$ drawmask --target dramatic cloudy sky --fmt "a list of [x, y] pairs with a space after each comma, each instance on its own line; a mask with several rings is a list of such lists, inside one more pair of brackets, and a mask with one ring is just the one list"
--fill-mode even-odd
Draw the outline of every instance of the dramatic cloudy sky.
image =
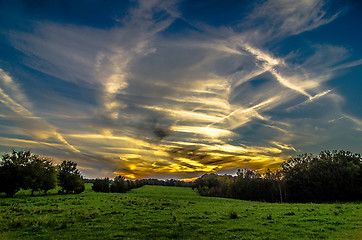
[[138, 1], [58, 0], [51, 1], [1, 0], [0, 5], [0, 153], [24, 149], [51, 157], [55, 163], [65, 159], [77, 162], [85, 177], [113, 177], [118, 173], [130, 178], [155, 177], [185, 179], [199, 176], [206, 172], [235, 173], [236, 169], [245, 167], [260, 170], [269, 168], [274, 169], [289, 156], [307, 152], [317, 153], [322, 150], [342, 149], [362, 153], [362, 10], [360, 1], [278, 0], [263, 1], [231, 0], [190, 1], [142, 0]]

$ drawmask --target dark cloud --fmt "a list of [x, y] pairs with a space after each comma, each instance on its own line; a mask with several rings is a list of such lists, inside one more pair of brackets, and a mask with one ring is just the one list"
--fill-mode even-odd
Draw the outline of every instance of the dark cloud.
[[[26, 20], [21, 28], [10, 26], [15, 15], [10, 18], [0, 14], [0, 22], [9, 21], [1, 27], [1, 50], [7, 50], [0, 67], [0, 129], [4, 129], [0, 137], [0, 146], [4, 147], [27, 145], [55, 156], [77, 160], [86, 174], [93, 176], [111, 176], [115, 174], [124, 174], [131, 178], [147, 176], [169, 176], [192, 177], [207, 172], [228, 170], [244, 167], [259, 169], [276, 166], [296, 151], [350, 145], [353, 151], [359, 148], [358, 141], [361, 137], [362, 122], [355, 108], [348, 108], [350, 98], [342, 89], [350, 88], [348, 84], [359, 77], [357, 73], [348, 75], [349, 81], [341, 81], [341, 74], [352, 68], [359, 67], [362, 62], [351, 47], [325, 44], [319, 26], [333, 23], [340, 10], [328, 11], [328, 2], [316, 0], [295, 2], [273, 0], [233, 5], [233, 1], [220, 2], [214, 1], [194, 5], [187, 1], [141, 1], [121, 3], [110, 12], [120, 12], [112, 16], [108, 15], [97, 24], [86, 18], [96, 6], [106, 4], [106, 13], [110, 8], [107, 4], [96, 1], [79, 16], [73, 14], [82, 4], [65, 1], [72, 6], [70, 16], [62, 19], [57, 11], [42, 1], [39, 7], [60, 17], [57, 21], [45, 14], [41, 17], [19, 16]], [[36, 10], [31, 3], [24, 11]], [[202, 15], [199, 10], [211, 5]], [[358, 93], [358, 80], [353, 85]], [[208, 16], [213, 12], [221, 12], [216, 16]], [[325, 36], [333, 38], [334, 31]], [[16, 68], [4, 68], [13, 64]]]

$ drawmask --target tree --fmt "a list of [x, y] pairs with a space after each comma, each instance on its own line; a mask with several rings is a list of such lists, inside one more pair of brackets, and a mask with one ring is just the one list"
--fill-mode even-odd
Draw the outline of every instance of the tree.
[[25, 164], [24, 169], [24, 180], [23, 189], [31, 189], [32, 191], [31, 195], [33, 196], [35, 191], [43, 190], [45, 194], [49, 190], [55, 188], [57, 184], [57, 172], [51, 161], [49, 159], [34, 154], [33, 153]]
[[65, 160], [59, 165], [58, 166], [58, 176], [59, 186], [63, 187], [62, 188], [62, 191], [68, 193], [79, 193], [83, 192], [85, 188], [84, 185], [84, 181], [82, 176], [77, 168], [77, 163], [71, 161], [67, 161]]
[[12, 154], [6, 154], [2, 155], [2, 158], [0, 164], [0, 192], [5, 192], [8, 197], [12, 197], [23, 187], [24, 183], [24, 168], [29, 159], [31, 155], [30, 151], [22, 151], [16, 152], [18, 151], [13, 150]]
[[127, 183], [124, 177], [120, 175], [115, 177], [113, 183], [111, 184], [110, 191], [112, 192], [125, 193], [128, 189], [129, 188]]
[[285, 181], [288, 194], [289, 201], [304, 202], [311, 202], [313, 198], [313, 192], [311, 192], [312, 186], [312, 180], [310, 174], [310, 170], [312, 166], [312, 163], [316, 160], [314, 156], [309, 153], [304, 154], [300, 155], [291, 158], [285, 162], [281, 164], [283, 176]]
[[109, 178], [106, 178], [102, 179], [95, 179], [93, 183], [92, 190], [96, 192], [106, 192], [108, 193], [110, 189], [109, 184], [110, 186], [110, 182]]
[[314, 156], [311, 154], [305, 154], [295, 157], [293, 157], [286, 162], [282, 164], [282, 170], [287, 188], [288, 196], [289, 200], [296, 202], [314, 202], [337, 201], [343, 201], [358, 200], [362, 199], [362, 175], [362, 160], [360, 154], [356, 154], [346, 151], [335, 151], [324, 151], [319, 154], [319, 156]]

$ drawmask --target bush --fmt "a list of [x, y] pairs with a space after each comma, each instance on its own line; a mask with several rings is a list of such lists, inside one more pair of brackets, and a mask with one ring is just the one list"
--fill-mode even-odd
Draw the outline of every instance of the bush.
[[94, 181], [92, 186], [92, 190], [96, 192], [109, 192], [110, 190], [110, 186], [109, 188], [110, 182], [109, 178], [105, 178], [103, 179], [95, 179], [95, 181]]

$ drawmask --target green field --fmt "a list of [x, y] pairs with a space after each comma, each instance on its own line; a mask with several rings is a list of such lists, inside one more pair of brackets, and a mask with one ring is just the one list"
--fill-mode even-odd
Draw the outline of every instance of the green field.
[[119, 239], [287, 239], [362, 239], [362, 203], [309, 204], [285, 204], [252, 202], [230, 199], [201, 197], [194, 191], [189, 188], [184, 188], [153, 186], [144, 186], [124, 194], [116, 193], [96, 193], [91, 191], [89, 183], [85, 192], [78, 195], [55, 195], [30, 197], [26, 192], [19, 192], [13, 199], [0, 198], [0, 239]]

